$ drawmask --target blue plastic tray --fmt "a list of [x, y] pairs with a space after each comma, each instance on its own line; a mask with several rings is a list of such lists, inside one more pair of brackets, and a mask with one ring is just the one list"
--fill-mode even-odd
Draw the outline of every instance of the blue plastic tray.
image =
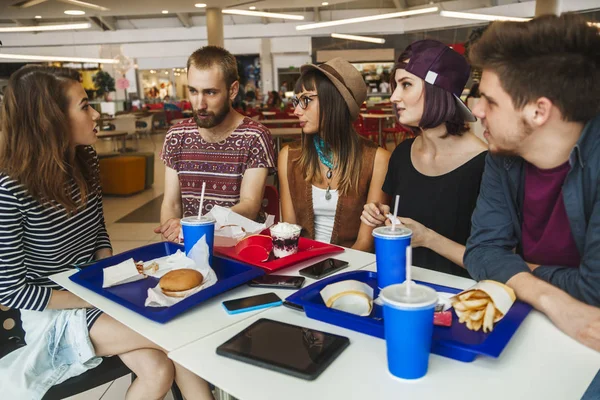
[[103, 278], [102, 269], [132, 258], [136, 261], [145, 261], [173, 254], [178, 250], [184, 250], [183, 246], [167, 242], [162, 242], [134, 249], [100, 261], [74, 274], [70, 277], [72, 281], [85, 287], [147, 318], [160, 323], [164, 323], [174, 318], [180, 314], [204, 301], [265, 274], [262, 269], [239, 262], [214, 256], [212, 267], [218, 278], [218, 282], [209, 288], [204, 289], [172, 306], [168, 307], [145, 307], [144, 303], [147, 297], [147, 289], [157, 286], [158, 278], [150, 277], [145, 279], [104, 289], [102, 288]]
[[[434, 326], [431, 352], [440, 355], [465, 362], [472, 362], [478, 354], [497, 358], [532, 308], [528, 305], [517, 300], [502, 320], [497, 323], [491, 333], [476, 332], [468, 330], [464, 324], [459, 323], [456, 315], [453, 311], [453, 321], [451, 327]], [[364, 282], [374, 288], [377, 297], [377, 276], [375, 272], [365, 271], [355, 271], [340, 274], [324, 279], [302, 289], [288, 297], [287, 301], [303, 306], [308, 317], [384, 339], [383, 311], [381, 306], [375, 305], [370, 316], [362, 317], [326, 307], [320, 295], [320, 291], [329, 284], [345, 280], [356, 280]], [[440, 292], [459, 293], [459, 289], [436, 285], [424, 282], [418, 282]]]

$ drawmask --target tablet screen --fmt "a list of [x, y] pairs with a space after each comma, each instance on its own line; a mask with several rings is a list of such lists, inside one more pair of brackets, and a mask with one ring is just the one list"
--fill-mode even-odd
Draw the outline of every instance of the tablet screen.
[[348, 338], [332, 334], [267, 319], [260, 319], [217, 348], [217, 353], [256, 365], [310, 380], [316, 378], [343, 350], [349, 343]]

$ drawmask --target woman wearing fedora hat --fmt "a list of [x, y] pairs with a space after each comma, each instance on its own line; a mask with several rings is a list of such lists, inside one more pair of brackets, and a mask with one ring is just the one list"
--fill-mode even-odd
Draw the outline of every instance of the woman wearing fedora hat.
[[387, 203], [387, 197], [382, 189], [389, 159], [389, 152], [370, 141], [360, 137], [351, 123], [358, 118], [360, 107], [366, 97], [366, 86], [361, 73], [348, 62], [340, 58], [335, 58], [322, 65], [306, 65], [301, 68], [301, 76], [295, 85], [295, 95], [292, 99], [295, 115], [299, 118], [302, 129], [301, 142], [282, 149], [279, 155], [278, 167], [283, 221], [302, 225], [302, 235], [317, 240], [365, 251], [373, 251], [372, 227], [361, 223], [360, 218], [364, 203]]
[[[398, 214], [401, 223], [412, 230], [413, 263], [419, 266], [457, 275], [469, 277], [462, 261], [471, 226], [470, 220], [477, 201], [487, 146], [467, 129], [465, 123], [477, 120], [459, 97], [469, 77], [470, 68], [465, 58], [437, 40], [422, 40], [410, 44], [400, 56], [392, 74], [392, 101], [400, 123], [410, 128], [417, 134], [416, 138], [402, 142], [391, 155], [383, 190], [390, 196], [400, 195]], [[369, 202], [365, 205], [361, 218], [366, 225], [375, 226], [386, 223], [390, 208], [386, 203]]]

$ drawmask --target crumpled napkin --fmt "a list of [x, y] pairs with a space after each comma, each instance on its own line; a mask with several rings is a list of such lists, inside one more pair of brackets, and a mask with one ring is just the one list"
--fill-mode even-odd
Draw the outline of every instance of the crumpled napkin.
[[103, 283], [102, 287], [105, 288], [132, 282], [139, 280], [144, 279], [144, 275], [139, 273], [133, 258], [131, 258], [118, 264], [103, 269]]
[[[209, 249], [204, 235], [193, 247], [187, 256], [179, 250], [174, 255], [162, 258], [164, 265], [169, 267], [170, 269], [162, 271], [162, 267], [155, 273], [155, 277], [161, 276], [171, 270], [187, 268], [195, 269], [201, 273], [203, 277], [203, 283], [195, 290], [188, 293], [185, 297], [177, 298], [164, 295], [159, 285], [148, 289], [148, 296], [145, 302], [145, 307], [166, 307], [171, 306], [196, 293], [215, 284], [218, 280], [217, 276], [209, 264]], [[162, 259], [155, 259], [156, 262]]]
[[214, 246], [229, 247], [235, 246], [238, 242], [246, 236], [259, 233], [273, 225], [275, 217], [272, 215], [267, 215], [265, 223], [258, 223], [232, 211], [231, 209], [215, 205], [207, 215], [212, 217], [215, 221], [215, 231]]

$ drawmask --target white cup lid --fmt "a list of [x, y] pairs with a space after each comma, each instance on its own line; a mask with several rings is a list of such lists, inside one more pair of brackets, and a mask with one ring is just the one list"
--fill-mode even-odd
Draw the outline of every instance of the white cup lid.
[[372, 236], [382, 238], [388, 239], [386, 238], [394, 238], [407, 237], [412, 236], [412, 231], [408, 228], [397, 226], [394, 231], [391, 226], [385, 226], [376, 228], [372, 232]]
[[437, 304], [438, 300], [438, 295], [435, 290], [427, 286], [415, 284], [414, 282], [410, 284], [410, 296], [407, 289], [408, 284], [406, 283], [390, 285], [386, 287], [381, 291], [380, 296], [385, 304], [398, 308], [419, 308]]
[[181, 224], [184, 225], [197, 225], [214, 224], [215, 220], [209, 216], [203, 216], [199, 218], [196, 216], [189, 216], [181, 219]]

